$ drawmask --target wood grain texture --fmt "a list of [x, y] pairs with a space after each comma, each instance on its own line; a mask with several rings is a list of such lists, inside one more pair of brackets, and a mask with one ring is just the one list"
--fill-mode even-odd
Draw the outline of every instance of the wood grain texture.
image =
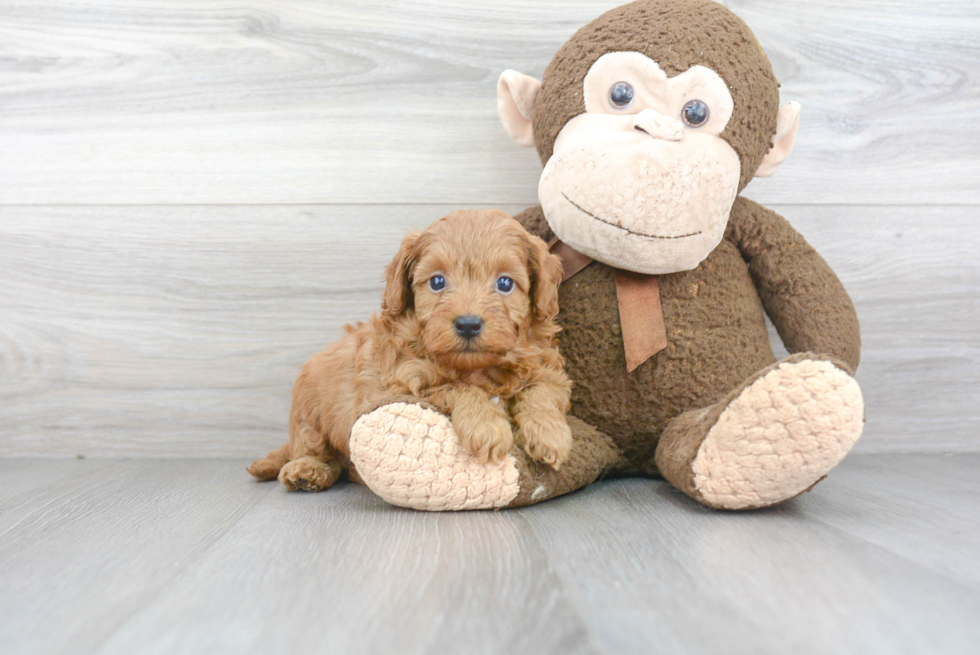
[[[937, 457], [878, 455], [850, 457], [809, 494], [771, 510], [723, 515], [698, 505], [667, 484], [635, 480], [596, 485], [539, 506], [529, 519], [576, 609], [588, 619], [596, 641], [612, 652], [743, 653], [967, 653], [975, 650], [979, 596], [974, 582], [948, 573], [978, 567], [977, 550], [960, 546], [980, 536], [980, 507], [966, 486], [957, 486], [952, 494], [945, 483], [951, 469], [959, 479], [978, 474], [978, 456]], [[954, 547], [935, 536], [929, 542], [915, 536], [928, 533], [938, 522], [942, 534], [963, 530]], [[907, 474], [926, 481], [915, 489], [903, 487]], [[869, 464], [884, 471], [865, 482]], [[884, 479], [889, 486], [890, 496], [877, 493]], [[934, 565], [941, 558], [950, 562], [941, 573]], [[895, 514], [879, 521], [884, 511]], [[906, 528], [894, 530], [900, 519]]]
[[980, 456], [877, 455], [851, 457], [811, 493], [778, 508], [750, 513], [719, 513], [699, 506], [660, 481], [638, 479], [602, 482], [574, 494], [523, 510], [445, 514], [391, 508], [360, 485], [342, 484], [322, 494], [290, 494], [275, 483], [255, 483], [244, 473], [242, 460], [102, 461], [0, 459], [0, 610], [0, 650], [6, 655], [174, 653], [190, 654], [331, 652], [360, 653], [648, 653], [941, 653], [955, 655], [975, 652], [980, 608], [980, 552], [973, 546], [980, 537], [980, 506], [976, 495]]
[[240, 519], [247, 509], [272, 490], [271, 485], [242, 492], [242, 479], [231, 475], [228, 465], [209, 471], [191, 462], [172, 462], [162, 465], [146, 461], [72, 461], [33, 463], [23, 460], [1, 460], [0, 469], [6, 483], [0, 501], [0, 576], [5, 593], [0, 596], [0, 651], [7, 653], [94, 653], [102, 641], [213, 545]]
[[348, 653], [598, 653], [578, 617], [570, 609], [545, 554], [518, 514], [468, 513], [438, 515], [405, 511], [386, 505], [362, 486], [342, 485], [330, 494], [290, 494], [277, 484], [258, 484], [244, 472], [244, 462], [206, 461], [142, 461], [107, 463], [84, 461], [36, 462], [0, 459], [0, 471], [26, 470], [51, 485], [12, 507], [21, 516], [8, 523], [9, 501], [0, 506], [0, 580], [6, 592], [0, 600], [0, 650], [6, 654], [87, 653], [289, 653], [327, 650]]
[[[451, 210], [451, 206], [178, 207], [0, 207], [0, 455], [190, 456], [258, 456], [285, 440], [291, 383], [304, 360], [341, 334], [343, 324], [364, 319], [380, 307], [381, 273], [405, 231], [423, 226]], [[857, 448], [864, 452], [980, 450], [980, 305], [975, 301], [980, 284], [980, 227], [973, 208], [777, 206], [818, 249], [839, 274], [854, 299], [862, 322], [864, 353], [859, 375], [867, 401], [867, 432]]]
[[[410, 203], [497, 204], [534, 202], [540, 165], [534, 152], [511, 145], [495, 115], [495, 81], [509, 67], [540, 77], [554, 52], [575, 30], [622, 0], [464, 2], [460, 0], [334, 0], [330, 2], [253, 0], [235, 3], [189, 0], [0, 1], [0, 203]], [[740, 0], [727, 3], [754, 29], [782, 83], [783, 99], [801, 101], [805, 109], [795, 153], [774, 179], [754, 182], [748, 194], [764, 202], [873, 204], [980, 203], [980, 125], [975, 119], [980, 100], [980, 86], [969, 82], [980, 75], [980, 14], [973, 0], [879, 0], [857, 3], [841, 0], [786, 3]]]
[[[980, 585], [980, 568], [976, 561], [980, 539], [980, 459], [955, 453], [942, 456], [914, 457], [881, 454], [862, 458], [830, 476], [831, 493], [806, 495], [806, 509], [817, 514], [820, 521], [874, 544], [890, 553], [925, 566], [938, 575], [974, 586]], [[853, 499], [860, 499], [861, 511], [856, 507]]]

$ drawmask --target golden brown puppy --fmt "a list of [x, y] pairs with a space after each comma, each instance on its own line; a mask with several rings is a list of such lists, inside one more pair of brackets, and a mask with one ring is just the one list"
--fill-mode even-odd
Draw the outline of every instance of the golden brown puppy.
[[294, 386], [288, 443], [252, 465], [248, 471], [261, 480], [277, 477], [290, 490], [320, 491], [333, 485], [349, 462], [349, 434], [357, 418], [391, 399], [408, 396], [427, 402], [449, 414], [462, 446], [484, 462], [501, 460], [516, 441], [535, 459], [558, 469], [569, 453], [573, 441], [564, 417], [569, 406], [571, 386], [555, 343], [561, 264], [543, 242], [502, 211], [457, 211], [433, 223], [425, 232], [408, 234], [388, 268], [381, 315], [346, 329], [346, 336], [306, 362]]

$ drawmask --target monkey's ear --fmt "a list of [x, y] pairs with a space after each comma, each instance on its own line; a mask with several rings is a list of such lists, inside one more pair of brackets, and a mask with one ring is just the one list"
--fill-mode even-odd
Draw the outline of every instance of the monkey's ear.
[[792, 101], [783, 105], [779, 111], [777, 121], [777, 131], [773, 138], [773, 144], [765, 156], [756, 172], [755, 177], [768, 177], [774, 174], [783, 161], [788, 157], [794, 145], [797, 134], [801, 106], [799, 102]]
[[386, 268], [385, 277], [386, 284], [383, 296], [382, 313], [387, 316], [396, 316], [402, 313], [413, 304], [412, 277], [412, 270], [418, 258], [421, 247], [421, 232], [412, 232], [405, 237], [398, 252]]
[[534, 140], [532, 126], [532, 112], [537, 95], [541, 87], [541, 82], [536, 79], [513, 70], [506, 70], [501, 75], [498, 81], [497, 92], [498, 113], [505, 129], [510, 137], [519, 145], [525, 147], [534, 146]]

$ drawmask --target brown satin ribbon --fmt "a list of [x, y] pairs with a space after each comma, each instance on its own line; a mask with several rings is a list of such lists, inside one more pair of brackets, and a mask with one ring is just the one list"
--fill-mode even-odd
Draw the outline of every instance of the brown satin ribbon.
[[628, 373], [631, 372], [652, 356], [667, 346], [667, 340], [658, 282], [655, 276], [617, 270], [615, 276], [616, 290]]
[[[617, 269], [615, 276], [616, 291], [628, 373], [630, 373], [652, 356], [667, 346], [667, 340], [658, 284], [656, 276], [634, 273]], [[593, 259], [576, 251], [562, 241], [556, 241], [551, 247], [551, 252], [562, 260], [564, 282], [586, 267]]]
[[586, 267], [590, 263], [593, 261], [590, 257], [576, 251], [562, 241], [556, 241], [550, 248], [551, 253], [557, 255], [561, 261], [563, 270], [562, 282], [566, 281]]

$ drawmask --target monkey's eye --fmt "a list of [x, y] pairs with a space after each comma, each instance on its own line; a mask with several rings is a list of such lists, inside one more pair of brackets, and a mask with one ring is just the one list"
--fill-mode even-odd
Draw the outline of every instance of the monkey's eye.
[[507, 276], [500, 276], [496, 281], [496, 289], [501, 293], [505, 295], [510, 294], [514, 289], [514, 280]]
[[634, 89], [628, 82], [618, 82], [611, 87], [609, 94], [610, 101], [616, 109], [622, 109], [628, 108], [633, 103], [634, 97]]
[[439, 274], [435, 274], [429, 279], [428, 284], [430, 290], [437, 293], [445, 289], [446, 285], [446, 280], [444, 276]]
[[707, 104], [700, 100], [691, 100], [684, 105], [681, 113], [683, 121], [686, 125], [693, 127], [699, 127], [706, 123], [710, 115], [709, 109]]

